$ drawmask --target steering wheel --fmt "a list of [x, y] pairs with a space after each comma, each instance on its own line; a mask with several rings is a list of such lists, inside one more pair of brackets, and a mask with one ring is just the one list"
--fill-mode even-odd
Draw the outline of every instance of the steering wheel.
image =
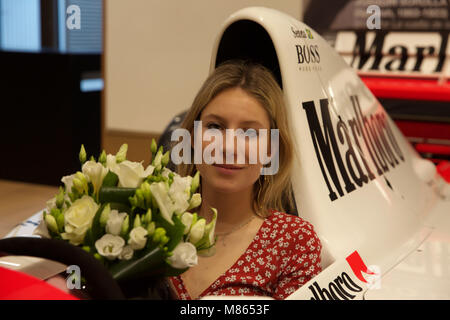
[[8, 255], [18, 255], [31, 256], [49, 259], [68, 265], [75, 265], [79, 266], [83, 276], [85, 278], [89, 288], [89, 296], [93, 299], [108, 300], [125, 299], [125, 296], [116, 280], [111, 275], [105, 266], [97, 260], [90, 254], [78, 247], [72, 245], [62, 240], [38, 238], [26, 237], [14, 237], [0, 240], [0, 252], [4, 252]]

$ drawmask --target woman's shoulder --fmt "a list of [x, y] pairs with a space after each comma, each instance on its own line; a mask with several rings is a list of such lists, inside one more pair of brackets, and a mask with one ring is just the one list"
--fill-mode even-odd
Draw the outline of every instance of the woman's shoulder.
[[314, 228], [312, 224], [308, 221], [298, 216], [279, 211], [275, 210], [271, 210], [270, 213], [271, 213], [267, 218], [271, 223], [275, 223], [279, 224], [282, 223], [292, 227], [303, 228], [314, 231]]
[[279, 211], [273, 210], [267, 220], [267, 225], [271, 230], [269, 233], [273, 236], [273, 240], [281, 241], [284, 247], [295, 251], [300, 250], [301, 252], [306, 251], [319, 255], [322, 247], [320, 240], [314, 229], [313, 225], [308, 221], [298, 216]]
[[270, 216], [266, 218], [268, 227], [274, 232], [279, 233], [280, 236], [288, 233], [291, 237], [291, 241], [309, 242], [310, 239], [312, 242], [319, 241], [318, 237], [315, 231], [313, 226], [310, 222], [306, 220], [301, 217], [283, 212], [272, 210]]

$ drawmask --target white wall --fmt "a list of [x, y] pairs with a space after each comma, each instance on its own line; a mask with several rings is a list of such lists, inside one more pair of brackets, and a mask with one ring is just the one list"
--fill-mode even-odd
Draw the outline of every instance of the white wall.
[[125, 0], [105, 0], [104, 61], [103, 69], [105, 82], [104, 103], [104, 122], [106, 131], [123, 131], [145, 133], [161, 133], [174, 115], [189, 107], [197, 91], [208, 74], [213, 43], [222, 23], [231, 14], [241, 8], [251, 6], [262, 6], [271, 7], [287, 13], [298, 19], [302, 16], [302, 0]]

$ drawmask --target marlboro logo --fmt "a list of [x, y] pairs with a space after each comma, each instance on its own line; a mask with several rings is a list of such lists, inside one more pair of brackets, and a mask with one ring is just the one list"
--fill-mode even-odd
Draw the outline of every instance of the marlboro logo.
[[356, 277], [361, 281], [367, 283], [368, 283], [366, 279], [363, 277], [362, 273], [365, 273], [371, 275], [375, 275], [375, 273], [369, 270], [366, 266], [364, 262], [357, 251], [354, 251], [353, 253], [349, 255], [346, 259]]
[[[315, 280], [308, 288], [312, 294], [311, 300], [351, 300], [355, 298], [357, 294], [362, 292], [363, 288], [356, 283], [346, 272], [343, 272], [326, 286], [323, 289]], [[367, 284], [369, 290], [373, 279], [366, 280], [363, 275], [363, 273], [373, 276], [380, 276], [368, 269], [358, 252], [355, 251], [346, 258], [346, 259], [354, 274], [359, 280]]]
[[[438, 73], [443, 71], [444, 64], [448, 50], [449, 30], [439, 32], [415, 33], [413, 43], [404, 40], [409, 33], [383, 31], [374, 33], [372, 32], [355, 32], [356, 36], [350, 65], [360, 70], [375, 71], [388, 71]], [[434, 63], [432, 62], [425, 63], [425, 59], [435, 57]], [[439, 41], [426, 42], [429, 39], [438, 37]], [[372, 42], [369, 41], [370, 35], [375, 35]]]
[[[401, 163], [405, 161], [404, 155], [397, 142], [388, 121], [387, 116], [383, 110], [367, 116], [362, 113], [357, 95], [350, 97], [354, 112], [354, 116], [345, 123], [339, 115], [339, 120], [335, 125], [332, 121], [329, 110], [329, 99], [319, 99], [319, 105], [323, 123], [319, 122], [315, 101], [307, 101], [302, 103], [303, 108], [306, 113], [314, 148], [324, 181], [329, 191], [329, 199], [333, 201], [359, 188], [363, 187], [374, 179], [376, 175], [380, 176], [395, 168]], [[341, 152], [339, 145], [346, 148], [346, 152]], [[363, 154], [363, 148], [368, 151]]]

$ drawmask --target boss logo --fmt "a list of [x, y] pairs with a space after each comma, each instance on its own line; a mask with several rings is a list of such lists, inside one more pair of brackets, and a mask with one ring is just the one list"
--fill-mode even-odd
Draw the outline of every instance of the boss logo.
[[304, 63], [308, 64], [313, 63], [319, 63], [320, 61], [320, 57], [318, 47], [318, 45], [295, 45], [298, 59], [298, 64], [302, 64]]

